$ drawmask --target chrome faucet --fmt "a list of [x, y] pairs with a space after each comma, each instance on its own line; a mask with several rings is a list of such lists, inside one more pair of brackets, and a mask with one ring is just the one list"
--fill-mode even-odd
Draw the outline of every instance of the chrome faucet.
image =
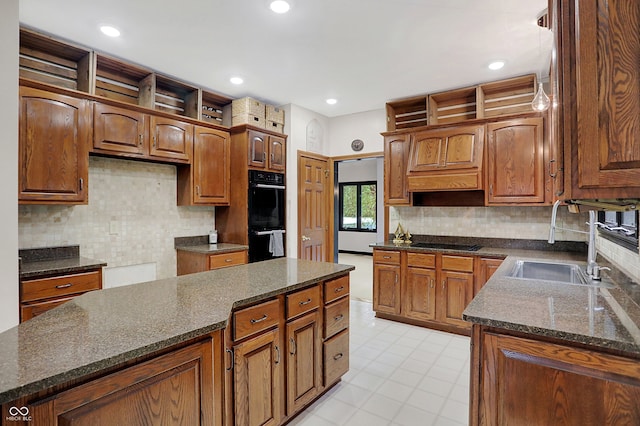
[[596, 213], [593, 209], [589, 211], [589, 232], [565, 228], [563, 228], [556, 226], [556, 220], [558, 207], [561, 202], [562, 201], [558, 200], [553, 204], [548, 243], [553, 244], [555, 241], [555, 229], [587, 234], [589, 235], [588, 243], [587, 264], [586, 273], [592, 278], [595, 276], [599, 277], [599, 273], [600, 269], [596, 262], [596, 256], [597, 256], [595, 240], [595, 231], [597, 226], [596, 217]]

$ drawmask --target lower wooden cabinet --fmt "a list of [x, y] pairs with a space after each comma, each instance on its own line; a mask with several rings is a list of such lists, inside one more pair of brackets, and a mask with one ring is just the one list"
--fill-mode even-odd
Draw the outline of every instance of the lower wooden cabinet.
[[534, 337], [522, 337], [502, 334], [500, 330], [491, 331], [475, 325], [472, 337], [473, 358], [471, 364], [471, 406], [470, 425], [517, 425], [540, 426], [565, 424], [580, 425], [636, 425], [640, 423], [640, 371], [638, 367], [639, 360], [556, 343], [538, 340]]
[[183, 275], [192, 273], [201, 272], [232, 266], [244, 264], [248, 263], [248, 256], [246, 248], [235, 251], [230, 251], [222, 253], [203, 253], [177, 249], [177, 275]]
[[471, 325], [462, 319], [462, 312], [474, 297], [475, 267], [475, 256], [453, 255], [440, 253], [416, 252], [374, 249], [374, 277], [373, 308], [377, 315], [386, 318], [403, 321], [468, 335]]
[[502, 258], [495, 258], [480, 257], [478, 260], [478, 264], [476, 278], [474, 285], [474, 295], [477, 294], [484, 285], [491, 277], [500, 266], [504, 259]]
[[[58, 393], [38, 401], [22, 401], [29, 409], [29, 414], [34, 425], [67, 425], [71, 426], [92, 425], [128, 425], [135, 426], [158, 425], [216, 425], [214, 403], [213, 339], [207, 340], [194, 344]], [[3, 405], [2, 419], [9, 417], [8, 406]]]
[[276, 425], [283, 424], [309, 405], [325, 391], [339, 381], [349, 368], [349, 283], [348, 276], [343, 276], [283, 295], [268, 301], [232, 313], [232, 326], [225, 331], [225, 343], [228, 362], [225, 374], [225, 425]]
[[90, 291], [97, 290], [102, 288], [102, 268], [86, 272], [48, 277], [22, 280], [20, 283], [20, 322], [25, 321], [43, 313], [70, 300], [74, 297]]

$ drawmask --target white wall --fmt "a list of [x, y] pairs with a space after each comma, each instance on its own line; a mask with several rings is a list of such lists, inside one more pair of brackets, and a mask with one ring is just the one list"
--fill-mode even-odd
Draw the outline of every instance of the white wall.
[[364, 149], [358, 153], [383, 152], [383, 138], [380, 133], [386, 131], [386, 113], [384, 109], [379, 109], [360, 113], [352, 114], [331, 118], [329, 122], [330, 141], [329, 154], [331, 156], [351, 155], [356, 154], [351, 148], [351, 142], [355, 139], [361, 139], [364, 143]]
[[[344, 161], [338, 162], [338, 182], [346, 182], [378, 181], [378, 164], [379, 160], [375, 158]], [[338, 231], [338, 250], [372, 253], [372, 248], [368, 246], [377, 241], [377, 233], [345, 231]], [[380, 204], [384, 205], [384, 200], [380, 198], [379, 184], [378, 186], [377, 202], [378, 206], [377, 211], [379, 216]], [[378, 230], [382, 224], [383, 226], [382, 217], [378, 216]]]
[[18, 149], [18, 67], [19, 37], [19, 11], [18, 0], [3, 0], [0, 15], [0, 100], [0, 142], [0, 182], [0, 233], [2, 240], [0, 247], [0, 332], [18, 324], [18, 267], [17, 263], [18, 245], [18, 208], [17, 203]]
[[[286, 245], [287, 257], [298, 258], [298, 223], [297, 218], [298, 204], [297, 182], [298, 178], [297, 163], [297, 151], [308, 151], [327, 156], [329, 143], [329, 119], [322, 115], [293, 104], [283, 106], [285, 113], [285, 122], [284, 133], [288, 135], [287, 142], [287, 166], [286, 181], [287, 191], [286, 216], [287, 220], [286, 225], [287, 232], [286, 237]], [[313, 142], [311, 146], [307, 147], [307, 129], [314, 127]], [[314, 150], [308, 148], [315, 148]]]

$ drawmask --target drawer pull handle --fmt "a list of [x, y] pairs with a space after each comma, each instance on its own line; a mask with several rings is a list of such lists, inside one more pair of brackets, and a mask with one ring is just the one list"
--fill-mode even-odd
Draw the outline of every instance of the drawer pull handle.
[[384, 259], [391, 259], [391, 256], [383, 256]]
[[306, 305], [310, 303], [311, 303], [312, 299], [310, 298], [309, 298], [305, 301], [303, 301], [299, 302], [299, 305], [302, 306]]
[[263, 317], [262, 317], [258, 319], [250, 319], [251, 324], [254, 324], [259, 323], [267, 319], [268, 318], [267, 314], [264, 314]]
[[341, 314], [339, 315], [335, 317], [334, 316], [334, 321], [336, 322], [340, 321], [345, 317], [343, 316], [345, 315]]
[[339, 353], [335, 355], [334, 355], [333, 359], [336, 360], [338, 360], [343, 357], [343, 353]]
[[294, 339], [292, 338], [290, 338], [290, 353], [291, 355], [295, 355], [297, 350], [296, 343]]
[[280, 363], [280, 350], [278, 345], [275, 346], [276, 355], [276, 359], [274, 363], [277, 365]]
[[225, 259], [225, 262], [229, 263], [232, 262], [232, 259], [228, 258], [229, 259]]
[[67, 284], [56, 285], [55, 288], [57, 289], [61, 289], [68, 288], [72, 286], [72, 283], [65, 283]]
[[344, 290], [344, 286], [342, 286], [337, 288], [333, 291], [336, 293], [338, 293]]

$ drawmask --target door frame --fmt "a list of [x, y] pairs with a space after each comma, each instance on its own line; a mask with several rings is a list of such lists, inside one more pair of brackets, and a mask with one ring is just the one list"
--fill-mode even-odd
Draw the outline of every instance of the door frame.
[[334, 222], [333, 218], [334, 204], [334, 198], [332, 193], [334, 178], [333, 164], [330, 157], [306, 151], [298, 150], [297, 155], [297, 219], [298, 224], [297, 235], [297, 257], [302, 259], [302, 246], [299, 241], [300, 237], [303, 233], [302, 224], [303, 224], [301, 210], [302, 212], [302, 201], [304, 198], [301, 193], [302, 183], [302, 157], [325, 162], [328, 173], [324, 202], [326, 211], [325, 212], [329, 222], [328, 229], [325, 230], [325, 242], [326, 258], [328, 262], [334, 262], [334, 248], [335, 242], [333, 238], [329, 238], [334, 234]]

